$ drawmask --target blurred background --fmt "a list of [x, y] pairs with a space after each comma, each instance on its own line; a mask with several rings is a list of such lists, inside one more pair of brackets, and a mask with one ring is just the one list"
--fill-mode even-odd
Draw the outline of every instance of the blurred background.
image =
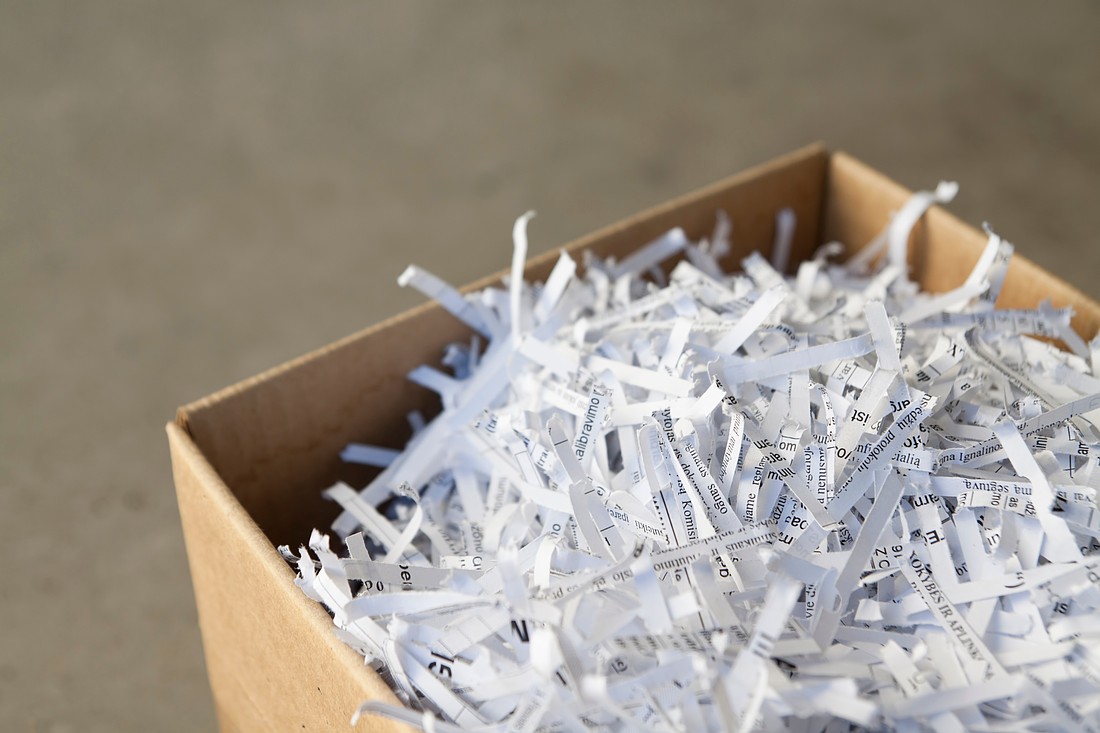
[[1100, 138], [1100, 4], [972, 3], [681, 5], [650, 3], [219, 3], [202, 0], [185, 3], [0, 3], [0, 543], [5, 559], [0, 588], [0, 729], [18, 731], [213, 730], [214, 724], [163, 430], [176, 406], [324, 344], [420, 301], [394, 283], [406, 263], [420, 263], [458, 284], [508, 265], [513, 217], [533, 207], [532, 249], [541, 252], [619, 218], [814, 140], [851, 152], [912, 188], [955, 178], [963, 188], [952, 209], [974, 224], [989, 220], [1026, 255], [1095, 297], [1100, 295]]

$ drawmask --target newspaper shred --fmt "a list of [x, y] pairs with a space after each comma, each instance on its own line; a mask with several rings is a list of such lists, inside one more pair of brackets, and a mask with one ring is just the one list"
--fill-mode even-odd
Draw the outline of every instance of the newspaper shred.
[[1100, 731], [1100, 374], [1100, 341], [1085, 342], [1072, 331], [1067, 309], [993, 310], [1013, 249], [994, 233], [967, 282], [949, 293], [925, 294], [906, 276], [905, 251], [910, 229], [931, 204], [952, 199], [954, 186], [914, 195], [870, 246], [843, 264], [840, 245], [826, 245], [791, 278], [780, 273], [796, 223], [790, 211], [778, 212], [776, 262], [753, 253], [738, 274], [725, 274], [716, 263], [729, 249], [730, 222], [720, 215], [713, 237], [693, 243], [678, 228], [620, 261], [586, 257], [583, 273], [564, 251], [545, 284], [522, 281], [528, 214], [515, 224], [516, 254], [508, 286], [464, 295], [429, 273], [412, 267], [399, 280], [435, 298], [477, 333], [444, 353], [445, 370], [420, 366], [409, 378], [439, 393], [443, 412], [431, 421], [409, 416], [416, 433], [404, 450], [350, 444], [343, 459], [382, 468], [365, 489], [334, 485], [325, 494], [344, 509], [329, 535], [317, 532], [296, 554], [283, 547], [304, 592], [327, 607], [341, 636], [384, 675], [406, 707], [366, 701], [354, 716], [385, 715], [431, 731], [850, 731]]

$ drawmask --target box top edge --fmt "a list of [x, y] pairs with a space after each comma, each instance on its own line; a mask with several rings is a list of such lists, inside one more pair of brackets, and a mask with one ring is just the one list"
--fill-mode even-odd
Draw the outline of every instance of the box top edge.
[[[703, 197], [745, 181], [816, 158], [826, 163], [832, 155], [824, 141], [815, 141], [673, 198], [658, 203], [576, 239], [551, 249], [529, 260], [526, 268], [536, 267], [557, 257], [562, 250], [578, 251], [607, 236], [630, 226], [641, 217], [672, 210], [694, 198]], [[174, 423], [190, 436], [190, 417], [206, 408], [226, 400], [241, 392], [274, 379], [285, 373], [379, 330], [395, 325], [426, 311], [441, 307], [434, 301], [428, 301], [352, 333], [182, 405], [176, 409]], [[509, 270], [503, 269], [478, 279], [460, 288], [463, 293], [484, 288], [499, 282]]]
[[295, 357], [180, 406], [176, 409], [175, 424], [190, 434], [189, 422], [192, 415], [209, 406], [225, 400], [238, 393], [262, 383], [270, 381], [285, 373], [356, 340], [414, 317], [422, 312], [438, 307], [434, 300], [418, 305], [351, 333], [334, 341]]

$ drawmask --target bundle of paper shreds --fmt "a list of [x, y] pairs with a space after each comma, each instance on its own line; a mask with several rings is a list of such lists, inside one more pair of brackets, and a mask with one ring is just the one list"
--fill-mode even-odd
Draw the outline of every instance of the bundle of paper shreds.
[[789, 211], [779, 212], [772, 261], [751, 254], [739, 274], [725, 274], [716, 263], [728, 250], [729, 223], [721, 215], [712, 238], [693, 244], [677, 229], [620, 261], [586, 257], [583, 277], [564, 252], [544, 284], [523, 282], [527, 215], [517, 221], [512, 275], [506, 286], [463, 295], [421, 269], [409, 268], [400, 280], [436, 299], [479, 334], [445, 351], [446, 372], [423, 365], [410, 378], [440, 393], [443, 412], [429, 423], [412, 414], [414, 434], [404, 451], [350, 444], [343, 459], [383, 468], [362, 491], [339, 483], [325, 493], [345, 510], [332, 529], [341, 547], [319, 532], [295, 555], [301, 589], [329, 609], [340, 634], [385, 676], [406, 708], [368, 701], [355, 716], [381, 714], [435, 731], [729, 730], [1100, 731], [1100, 442], [1100, 340], [1087, 344], [1071, 330], [1068, 309], [993, 310], [1013, 248], [995, 234], [962, 287], [936, 295], [919, 292], [904, 266], [909, 231], [930, 204], [953, 197], [952, 184], [913, 196], [873, 243], [841, 265], [842, 247], [827, 244], [792, 277], [781, 276], [795, 223]]

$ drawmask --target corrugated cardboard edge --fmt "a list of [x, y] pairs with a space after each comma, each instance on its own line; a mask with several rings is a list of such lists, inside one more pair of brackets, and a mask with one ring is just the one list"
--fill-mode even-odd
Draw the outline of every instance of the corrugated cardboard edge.
[[[637, 215], [612, 224], [561, 247], [551, 250], [531, 259], [526, 266], [525, 274], [528, 279], [545, 278], [562, 250], [575, 253], [590, 249], [597, 243], [612, 243], [621, 239], [624, 233], [631, 232], [640, 220], [663, 218], [680, 210], [692, 202], [710, 197], [777, 169], [782, 169], [807, 159], [828, 157], [828, 151], [824, 143], [817, 142], [701, 188], [652, 207]], [[180, 407], [177, 412], [176, 423], [186, 430], [189, 415], [199, 411], [210, 404], [222, 401], [234, 394], [271, 380], [288, 371], [382, 330], [397, 326], [423, 312], [438, 308], [437, 304], [429, 302], [415, 307], [293, 359]], [[462, 292], [476, 291], [500, 282], [509, 271], [502, 270], [461, 287]]]

